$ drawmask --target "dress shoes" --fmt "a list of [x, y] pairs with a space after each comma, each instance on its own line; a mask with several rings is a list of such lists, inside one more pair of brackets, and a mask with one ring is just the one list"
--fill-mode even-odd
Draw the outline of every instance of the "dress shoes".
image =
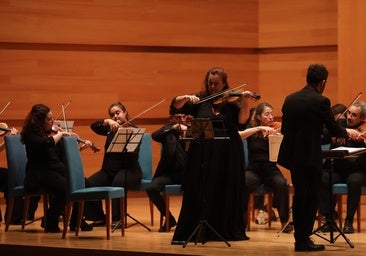
[[352, 221], [346, 220], [345, 223], [343, 230], [343, 233], [347, 234], [351, 234], [354, 233], [354, 230]]
[[323, 245], [316, 244], [311, 240], [306, 241], [308, 242], [300, 243], [295, 242], [295, 250], [296, 252], [309, 251], [321, 251], [325, 249], [325, 246]]
[[106, 221], [104, 218], [103, 220], [93, 221], [93, 224], [92, 222], [93, 227], [107, 226], [106, 225]]
[[[169, 226], [168, 230], [169, 232], [171, 228], [176, 226], [177, 224], [175, 219], [173, 218], [172, 217], [169, 221]], [[164, 224], [161, 228], [160, 226], [159, 232], [166, 232], [166, 222], [164, 222]]]
[[291, 223], [283, 222], [281, 223], [282, 227], [282, 232], [285, 233], [291, 233], [294, 229], [293, 224]]
[[[80, 226], [80, 230], [83, 231], [89, 231], [93, 230], [93, 225], [89, 224], [84, 220], [83, 219]], [[70, 222], [70, 231], [76, 231], [76, 222], [75, 224], [71, 224]]]
[[[320, 227], [320, 231], [324, 233], [329, 233], [333, 227], [329, 224], [325, 224], [321, 229]], [[335, 229], [332, 230], [335, 231]]]

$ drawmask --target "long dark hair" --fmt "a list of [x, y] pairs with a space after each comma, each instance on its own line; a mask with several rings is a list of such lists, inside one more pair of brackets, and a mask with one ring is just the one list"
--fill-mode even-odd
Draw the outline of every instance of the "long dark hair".
[[43, 104], [35, 104], [31, 109], [31, 110], [26, 117], [23, 126], [21, 133], [21, 141], [24, 142], [24, 136], [29, 133], [36, 133], [42, 135], [43, 135], [47, 134], [47, 130], [46, 132], [44, 126], [45, 125], [45, 121], [49, 112], [51, 111], [49, 107]]

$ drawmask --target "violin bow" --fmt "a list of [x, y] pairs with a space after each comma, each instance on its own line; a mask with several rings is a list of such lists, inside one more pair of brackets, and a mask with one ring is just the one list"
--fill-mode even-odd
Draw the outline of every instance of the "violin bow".
[[352, 105], [353, 104], [358, 101], [358, 99], [362, 96], [362, 92], [361, 91], [349, 105], [346, 109], [340, 116], [340, 117], [345, 115], [346, 113]]
[[1, 111], [0, 113], [0, 117], [9, 105], [10, 105], [11, 101], [9, 100], [8, 102]]
[[245, 86], [249, 84], [247, 83], [243, 83], [245, 84], [242, 84], [238, 86], [233, 88], [229, 88], [223, 91], [216, 94], [211, 95], [204, 98], [200, 100], [197, 104], [199, 104], [209, 100], [213, 99], [222, 95], [228, 92], [233, 91], [240, 88]]
[[64, 112], [71, 103], [71, 100], [70, 100], [66, 103], [65, 107], [62, 103], [62, 107], [65, 109], [61, 110], [61, 112], [56, 116], [57, 117], [53, 119], [57, 120], [61, 115], [63, 115]]
[[135, 119], [141, 116], [147, 112], [151, 110], [165, 101], [165, 99], [164, 99], [159, 102], [146, 109], [137, 115], [133, 118], [127, 121], [120, 125], [122, 126], [131, 122]]
[[63, 103], [62, 106], [62, 113], [65, 125], [65, 131], [68, 132], [69, 132], [68, 129], [68, 127], [66, 118], [65, 107]]

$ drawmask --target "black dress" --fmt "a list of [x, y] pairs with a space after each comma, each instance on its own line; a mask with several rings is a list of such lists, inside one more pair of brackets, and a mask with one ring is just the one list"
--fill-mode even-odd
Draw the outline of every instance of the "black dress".
[[[245, 194], [244, 157], [243, 144], [237, 130], [238, 122], [239, 106], [232, 104], [228, 104], [221, 107], [218, 115], [214, 114], [211, 102], [207, 101], [200, 104], [186, 104], [183, 108], [183, 112], [191, 115], [196, 118], [210, 118], [214, 124], [224, 125], [228, 139], [202, 139], [192, 140], [188, 151], [187, 162], [187, 167], [183, 182], [184, 191], [182, 205], [176, 229], [172, 240], [172, 244], [182, 243], [188, 239], [200, 222], [200, 220], [207, 220], [208, 224], [214, 228], [221, 236], [227, 240], [243, 240], [248, 239], [245, 233], [244, 213], [246, 209]], [[221, 240], [215, 233], [206, 228], [206, 232], [197, 239], [202, 241], [217, 240]], [[191, 241], [197, 241], [194, 236]]]

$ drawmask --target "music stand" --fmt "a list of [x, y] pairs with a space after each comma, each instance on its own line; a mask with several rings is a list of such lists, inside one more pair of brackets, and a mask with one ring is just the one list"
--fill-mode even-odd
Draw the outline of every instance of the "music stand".
[[[206, 243], [204, 236], [206, 228], [207, 227], [221, 240], [226, 243], [228, 247], [231, 247], [227, 240], [218, 233], [208, 222], [205, 215], [206, 191], [206, 174], [204, 170], [201, 176], [202, 182], [202, 186], [201, 188], [203, 192], [202, 201], [201, 219], [200, 219], [199, 223], [192, 233], [183, 245], [183, 249], [190, 242], [192, 238], [196, 235], [195, 245], [198, 241], [201, 237], [202, 244]], [[214, 131], [211, 119], [201, 118], [197, 118], [192, 120], [191, 128], [192, 130], [192, 139], [197, 141], [200, 140], [206, 140], [215, 139], [214, 135]], [[229, 139], [226, 136], [225, 139]]]
[[[330, 160], [330, 168], [328, 172], [329, 190], [330, 199], [329, 200], [329, 206], [330, 212], [329, 216], [325, 216], [326, 220], [324, 224], [312, 232], [317, 236], [331, 243], [335, 242], [339, 236], [342, 236], [351, 248], [354, 248], [354, 244], [348, 239], [342, 230], [338, 227], [336, 222], [333, 218], [333, 203], [332, 188], [333, 186], [332, 181], [333, 165], [335, 159], [356, 158], [362, 154], [366, 153], [366, 148], [355, 148], [339, 147], [334, 149], [322, 151], [323, 158]], [[318, 234], [317, 232], [323, 230], [321, 229], [325, 227], [329, 227], [330, 231], [330, 238], [328, 239], [325, 237]], [[338, 235], [334, 236], [334, 231], [338, 231]]]
[[[137, 149], [140, 144], [146, 128], [138, 128], [128, 127], [126, 128], [119, 128], [111, 142], [106, 152], [109, 153], [120, 153], [133, 152]], [[136, 222], [131, 225], [139, 224], [149, 231], [152, 230], [132, 216], [127, 212], [127, 194], [128, 190], [127, 185], [127, 171], [125, 171], [125, 187], [124, 185], [125, 193], [125, 202], [124, 200], [125, 208], [125, 212], [123, 217], [125, 218], [126, 228], [128, 228], [127, 223], [127, 216]], [[113, 228], [112, 231], [113, 232], [122, 225], [120, 220]]]

